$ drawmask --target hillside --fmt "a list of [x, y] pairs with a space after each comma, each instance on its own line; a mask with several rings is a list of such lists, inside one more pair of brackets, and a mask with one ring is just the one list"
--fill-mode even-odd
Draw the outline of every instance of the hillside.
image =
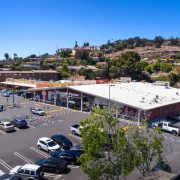
[[105, 54], [105, 57], [111, 58], [115, 58], [121, 56], [121, 54], [127, 51], [134, 51], [138, 53], [141, 57], [143, 59], [149, 62], [150, 62], [154, 59], [172, 59], [173, 56], [179, 54], [180, 54], [180, 46], [161, 46], [160, 48], [156, 48], [152, 46], [148, 46], [144, 47], [137, 47], [133, 49], [125, 49], [121, 51], [111, 53], [107, 54]]

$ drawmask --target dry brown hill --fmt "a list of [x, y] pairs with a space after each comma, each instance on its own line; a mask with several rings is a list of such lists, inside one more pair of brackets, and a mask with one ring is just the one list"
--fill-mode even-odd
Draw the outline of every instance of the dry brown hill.
[[143, 59], [149, 62], [150, 62], [154, 59], [168, 59], [172, 58], [173, 55], [180, 54], [180, 46], [162, 46], [161, 48], [157, 48], [150, 46], [146, 46], [148, 47], [139, 47], [132, 49], [127, 49], [117, 52], [116, 52], [109, 54], [104, 55], [109, 58], [115, 58], [121, 56], [121, 54], [127, 51], [134, 51], [138, 53], [141, 57]]

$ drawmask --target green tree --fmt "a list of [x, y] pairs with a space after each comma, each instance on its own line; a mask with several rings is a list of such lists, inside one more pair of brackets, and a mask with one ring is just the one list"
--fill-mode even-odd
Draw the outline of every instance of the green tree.
[[[150, 171], [150, 167], [154, 161], [162, 159], [162, 155], [163, 149], [162, 145], [163, 139], [160, 135], [159, 130], [153, 129], [150, 133], [146, 128], [140, 129], [137, 127], [132, 127], [126, 130], [122, 128], [120, 128], [118, 119], [111, 116], [108, 109], [104, 110], [94, 109], [91, 115], [91, 117], [81, 122], [82, 130], [81, 130], [83, 149], [85, 150], [85, 154], [81, 155], [80, 160], [82, 164], [81, 169], [88, 175], [89, 179], [95, 180], [100, 179], [118, 179], [122, 176], [128, 176], [136, 167], [144, 175]], [[142, 170], [143, 166], [145, 170]]]
[[131, 140], [133, 144], [134, 152], [135, 152], [134, 157], [135, 165], [136, 167], [143, 176], [144, 176], [150, 172], [152, 167], [153, 161], [157, 162], [155, 163], [163, 161], [163, 140], [164, 140], [160, 133], [160, 129], [157, 128], [157, 129], [150, 131], [147, 134], [147, 130], [141, 130], [141, 131], [137, 129], [131, 129], [131, 131], [129, 131]]
[[174, 73], [171, 73], [167, 76], [169, 77], [169, 81], [171, 86], [175, 86], [178, 81], [178, 75]]
[[156, 72], [156, 73], [160, 71], [161, 69], [161, 63], [158, 59], [158, 61], [150, 65], [152, 70], [154, 71], [152, 72]]
[[89, 58], [89, 51], [83, 49], [81, 50], [76, 50], [75, 58], [78, 59], [84, 60], [88, 60]]
[[84, 42], [83, 47], [88, 47], [89, 46], [89, 42]]
[[9, 60], [9, 54], [7, 53], [5, 53], [4, 56], [6, 60]]
[[128, 77], [131, 77], [133, 79], [138, 79], [136, 80], [142, 79], [142, 72], [147, 64], [141, 60], [140, 56], [135, 52], [131, 51], [126, 51], [128, 52], [123, 53], [121, 57], [116, 59], [110, 60], [108, 61], [109, 73], [110, 78]]
[[78, 73], [79, 73], [80, 76], [85, 76], [85, 79], [92, 80], [96, 78], [96, 74], [93, 70], [84, 68], [81, 68]]
[[164, 41], [164, 39], [160, 36], [156, 36], [154, 39], [154, 43], [156, 48], [160, 48]]
[[161, 63], [160, 66], [160, 70], [163, 72], [169, 73], [172, 69], [172, 65], [168, 63]]
[[[119, 175], [125, 176], [134, 170], [134, 164], [132, 160], [134, 152], [129, 150], [129, 143], [126, 138], [125, 133], [122, 129], [118, 128], [118, 119], [113, 117], [109, 115], [108, 111], [104, 111], [99, 109], [94, 109], [94, 112], [92, 114], [92, 118], [87, 119], [81, 122], [82, 127], [82, 141], [85, 152], [80, 158], [82, 164], [81, 169], [88, 175], [89, 179], [95, 180], [100, 178], [109, 179], [115, 179], [113, 178], [119, 179]], [[107, 155], [104, 150], [106, 144], [111, 146], [111, 142], [112, 144], [112, 148], [106, 148]], [[111, 141], [108, 135], [112, 131], [112, 142]]]
[[74, 48], [77, 48], [78, 46], [77, 40], [76, 42], [75, 40], [75, 44]]
[[63, 58], [67, 58], [71, 57], [71, 55], [72, 51], [68, 50], [60, 52], [60, 56]]
[[70, 74], [68, 70], [68, 66], [65, 62], [64, 64], [63, 62], [62, 67], [60, 67], [56, 68], [56, 69], [59, 74], [59, 79], [68, 78], [69, 78]]

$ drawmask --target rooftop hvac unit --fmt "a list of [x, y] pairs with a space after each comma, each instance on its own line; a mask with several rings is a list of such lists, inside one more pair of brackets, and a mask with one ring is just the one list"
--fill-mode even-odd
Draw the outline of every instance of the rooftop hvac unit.
[[153, 85], [160, 86], [170, 87], [169, 86], [169, 82], [165, 81], [157, 81], [153, 83]]

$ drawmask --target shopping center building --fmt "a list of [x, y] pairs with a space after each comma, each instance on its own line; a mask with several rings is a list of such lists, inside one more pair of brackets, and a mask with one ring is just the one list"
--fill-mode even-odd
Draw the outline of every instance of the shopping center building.
[[26, 89], [25, 93], [33, 93], [33, 100], [45, 102], [50, 103], [57, 105], [82, 111], [86, 111], [90, 110], [95, 106], [101, 108], [109, 108], [113, 110], [115, 106], [117, 111], [113, 112], [116, 117], [124, 119], [133, 120], [140, 123], [141, 119], [146, 118], [150, 120], [165, 118], [165, 117], [178, 116], [180, 115], [180, 89], [173, 88], [169, 86], [167, 82], [146, 83], [140, 82], [129, 82], [119, 81], [118, 83], [110, 84], [103, 84], [99, 82], [92, 84], [83, 85], [83, 83], [73, 83], [60, 86], [44, 87], [33, 87]]

